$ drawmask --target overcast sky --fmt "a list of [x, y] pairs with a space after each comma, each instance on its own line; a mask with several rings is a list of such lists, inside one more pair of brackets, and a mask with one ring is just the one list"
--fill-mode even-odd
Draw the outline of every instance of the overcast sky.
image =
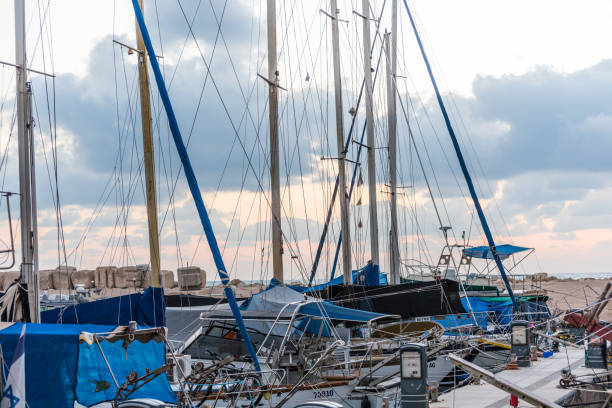
[[[612, 97], [612, 3], [605, 1], [500, 1], [414, 1], [409, 1], [498, 242], [537, 248], [536, 255], [515, 272], [590, 273], [611, 271], [606, 258], [612, 248]], [[130, 1], [90, 2], [63, 0], [47, 3], [27, 1], [28, 47], [31, 68], [55, 73], [54, 83], [32, 74], [39, 132], [37, 161], [42, 268], [55, 267], [65, 254], [58, 240], [51, 135], [57, 135], [58, 180], [67, 263], [88, 269], [104, 264], [147, 263], [148, 251], [141, 163], [141, 147], [135, 58], [112, 41], [134, 44], [134, 19]], [[267, 72], [265, 2], [254, 0], [146, 0], [146, 17], [169, 87], [184, 139], [191, 137], [189, 151], [231, 274], [244, 279], [269, 279], [269, 254], [266, 86], [255, 74]], [[328, 9], [326, 1], [277, 3], [280, 83], [289, 90], [281, 94], [281, 148], [286, 275], [297, 280], [310, 269], [330, 196], [335, 164], [319, 157], [336, 155], [329, 23], [318, 9]], [[399, 1], [398, 88], [445, 223], [452, 226], [456, 237], [466, 230], [472, 244], [483, 243], [452, 149], [403, 6]], [[201, 227], [178, 165], [156, 89], [152, 86], [163, 268], [194, 263], [206, 268], [213, 279], [214, 267], [205, 241], [198, 245]], [[400, 201], [402, 256], [406, 261], [437, 262], [442, 243], [432, 205], [408, 137], [408, 126], [399, 105], [400, 182], [409, 187]], [[345, 113], [355, 103], [363, 73], [361, 32], [360, 1], [340, 1], [341, 43]], [[0, 68], [0, 145], [3, 153], [8, 145], [8, 161], [2, 168], [3, 190], [16, 191], [16, 142], [12, 137], [14, 68]], [[386, 151], [385, 80], [383, 75], [374, 92], [378, 151], [378, 199], [383, 270], [387, 267], [388, 196], [385, 192]], [[351, 200], [354, 266], [369, 260], [367, 190], [360, 185]], [[0, 13], [0, 61], [14, 62], [13, 2], [5, 2]], [[329, 273], [339, 226], [335, 217], [330, 243], [324, 250], [323, 273]], [[380, 33], [390, 29], [388, 8], [380, 22]], [[373, 12], [379, 14], [384, 1], [372, 1]], [[361, 107], [357, 121], [357, 139], [363, 124]], [[380, 42], [375, 45], [372, 66], [377, 62]], [[347, 132], [352, 118], [347, 112], [344, 119]], [[348, 155], [354, 158], [358, 149], [353, 144]], [[363, 179], [368, 166], [361, 158]], [[193, 39], [184, 16], [192, 23]]]

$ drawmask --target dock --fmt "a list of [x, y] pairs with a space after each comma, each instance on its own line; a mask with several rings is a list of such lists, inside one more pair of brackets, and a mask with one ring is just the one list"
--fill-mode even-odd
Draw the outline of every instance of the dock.
[[[559, 352], [548, 358], [541, 358], [537, 361], [533, 362], [531, 367], [527, 367], [516, 370], [505, 370], [495, 375], [495, 377], [512, 383], [551, 402], [559, 401], [569, 394], [572, 390], [558, 387], [561, 376], [561, 370], [569, 368], [576, 377], [606, 371], [602, 369], [592, 369], [585, 366], [584, 349], [562, 348]], [[510, 394], [482, 380], [479, 384], [472, 384], [458, 388], [442, 395], [438, 398], [439, 402], [432, 402], [429, 407], [434, 408], [469, 407], [497, 408], [509, 406]], [[519, 400], [519, 407], [531, 407], [535, 406]]]

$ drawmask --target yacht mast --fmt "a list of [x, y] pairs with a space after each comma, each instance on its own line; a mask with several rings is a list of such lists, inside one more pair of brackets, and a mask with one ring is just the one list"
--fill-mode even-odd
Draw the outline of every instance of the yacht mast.
[[28, 299], [31, 322], [40, 323], [39, 291], [37, 250], [36, 211], [36, 199], [34, 177], [34, 154], [32, 133], [33, 123], [31, 112], [31, 85], [28, 81], [27, 74], [25, 18], [25, 0], [15, 0], [14, 4], [15, 12], [15, 28], [16, 62], [17, 69], [16, 74], [17, 117], [18, 133], [19, 174], [20, 186], [20, 212], [22, 257], [20, 269], [22, 281], [26, 283], [28, 288]]
[[379, 265], [378, 225], [376, 190], [376, 175], [374, 127], [372, 89], [371, 55], [370, 48], [371, 41], [370, 30], [370, 13], [369, 0], [362, 0], [363, 38], [364, 73], [365, 85], [366, 115], [367, 136], [368, 170], [369, 205], [371, 248], [371, 260], [374, 265]]
[[268, 71], [269, 93], [269, 121], [270, 143], [271, 199], [271, 210], [273, 258], [273, 276], [278, 282], [283, 282], [282, 240], [281, 217], [280, 181], [279, 170], [279, 146], [278, 123], [278, 82], [279, 74], [277, 68], [276, 29], [276, 0], [267, 0], [267, 27], [268, 49]]
[[343, 113], [343, 107], [340, 60], [337, 0], [330, 0], [330, 4], [332, 21], [332, 45], [335, 97], [335, 105], [338, 160], [338, 169], [339, 195], [341, 219], [342, 251], [344, 282], [345, 285], [352, 285], [352, 279], [349, 215], [348, 200], [346, 192], [346, 185], [345, 164], [346, 150], [344, 144]]
[[397, 220], [397, 140], [396, 131], [397, 127], [396, 108], [396, 85], [397, 63], [397, 0], [392, 0], [392, 18], [391, 33], [386, 34], [387, 74], [387, 82], [388, 132], [390, 183], [391, 204], [390, 257], [390, 270], [391, 284], [400, 284], [400, 263]]
[[[154, 147], [152, 133], [152, 124], [148, 70], [147, 63], [147, 53], [142, 35], [137, 22], [136, 23], [137, 44], [138, 56], [138, 65], [140, 92], [143, 146], [145, 171], [146, 198], [148, 223], [150, 258], [152, 286], [157, 287], [161, 287], [160, 272], [160, 260], [156, 192], [155, 170]], [[144, 0], [139, 0], [139, 4], [144, 16]]]

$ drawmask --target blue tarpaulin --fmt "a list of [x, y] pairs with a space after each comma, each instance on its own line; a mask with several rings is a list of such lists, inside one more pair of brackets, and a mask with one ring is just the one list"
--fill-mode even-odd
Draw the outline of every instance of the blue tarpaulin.
[[[481, 246], [477, 247], [467, 248], [463, 249], [463, 255], [469, 256], [474, 258], [487, 259], [494, 259], [491, 250], [488, 246]], [[506, 244], [498, 245], [495, 247], [500, 258], [505, 259], [514, 254], [520, 252], [532, 249], [532, 248], [523, 247], [512, 245]]]
[[158, 327], [165, 326], [165, 301], [163, 288], [148, 287], [144, 292], [104, 299], [86, 303], [48, 310], [41, 313], [41, 322], [46, 323], [110, 325], [114, 326], [121, 325], [128, 325], [130, 321], [136, 321], [139, 326], [150, 327]]
[[[76, 392], [76, 397], [80, 404], [89, 406], [114, 399], [117, 391], [110, 373], [96, 344], [88, 344], [84, 342], [79, 344]], [[135, 372], [140, 376], [145, 374], [145, 369], [155, 370], [165, 364], [165, 350], [163, 342], [158, 343], [154, 340], [143, 343], [138, 340], [133, 341], [125, 350], [123, 339], [112, 343], [106, 340], [99, 343], [113, 371], [114, 376], [120, 384], [124, 381], [131, 372]], [[168, 402], [175, 402], [175, 396], [164, 373], [130, 395], [129, 399], [142, 398], [153, 398]], [[103, 382], [112, 385], [105, 390], [96, 391], [97, 385]]]
[[[25, 343], [26, 396], [28, 408], [46, 407], [72, 407], [76, 397], [82, 405], [90, 405], [95, 398], [97, 403], [108, 399], [104, 393], [95, 393], [93, 378], [97, 376], [103, 378], [109, 372], [98, 349], [98, 354], [92, 352], [81, 354], [82, 345], [79, 344], [79, 336], [82, 332], [103, 333], [112, 331], [116, 326], [36, 324], [26, 324]], [[153, 341], [144, 344], [137, 341], [130, 343], [127, 349], [120, 348], [123, 341], [112, 344], [102, 340], [100, 344], [107, 355], [118, 381], [122, 383], [130, 370], [138, 372], [140, 376], [145, 374], [145, 368], [155, 369], [164, 364], [164, 344]], [[166, 375], [164, 374], [142, 388], [142, 395], [168, 402], [175, 402], [176, 398], [169, 385]], [[0, 343], [5, 361], [11, 361], [24, 323], [16, 323], [0, 331]], [[88, 400], [80, 401], [81, 395], [76, 391], [90, 387], [90, 395]], [[111, 379], [108, 393], [114, 394], [117, 390]], [[90, 365], [80, 366], [85, 360], [90, 360]], [[118, 346], [122, 352], [116, 353], [112, 352]], [[144, 362], [135, 365], [127, 362]], [[8, 373], [3, 370], [3, 378]]]
[[[470, 296], [469, 300], [472, 310], [476, 313], [488, 312], [493, 321], [503, 325], [507, 325], [511, 323], [514, 314], [511, 300], [507, 297], [502, 297], [498, 298], [492, 297], [474, 297]], [[522, 296], [517, 298], [521, 318], [530, 321], [541, 321], [550, 317], [550, 312], [546, 304], [547, 298], [534, 296]], [[462, 297], [461, 301], [465, 309], [469, 310], [466, 299]]]
[[[373, 265], [369, 263], [361, 269], [352, 271], [352, 280], [355, 285], [370, 286], [384, 286], [388, 285], [387, 274], [380, 274], [378, 265]], [[329, 286], [340, 285], [344, 283], [344, 276], [339, 276], [328, 282], [307, 288], [302, 286], [295, 286], [289, 285], [290, 288], [302, 293], [315, 292], [324, 289]]]

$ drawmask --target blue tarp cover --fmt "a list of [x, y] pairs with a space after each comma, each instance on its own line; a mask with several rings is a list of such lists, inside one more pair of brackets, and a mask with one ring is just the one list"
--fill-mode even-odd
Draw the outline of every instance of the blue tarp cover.
[[[474, 313], [485, 312], [492, 312], [492, 319], [499, 324], [503, 325], [507, 325], [511, 323], [513, 315], [513, 306], [511, 300], [495, 301], [490, 298], [474, 297], [470, 296], [469, 301]], [[519, 305], [519, 310], [522, 314], [522, 318], [531, 321], [541, 321], [550, 317], [550, 312], [545, 300], [537, 297], [525, 296], [516, 297]], [[460, 298], [465, 310], [469, 310], [466, 298]]]
[[[493, 254], [488, 246], [478, 246], [480, 247], [475, 247], [463, 249], [463, 255], [470, 256], [474, 258], [487, 259], [493, 259]], [[520, 252], [532, 249], [532, 248], [523, 247], [507, 244], [505, 244], [496, 246], [497, 251], [501, 259], [505, 259], [514, 254]]]
[[[76, 392], [76, 398], [82, 405], [89, 406], [114, 399], [117, 391], [110, 373], [96, 344], [88, 344], [84, 342], [79, 344]], [[153, 371], [165, 364], [165, 350], [164, 343], [152, 340], [145, 343], [136, 340], [129, 344], [127, 351], [124, 347], [124, 341], [120, 340], [113, 343], [105, 341], [99, 343], [120, 385], [131, 372], [137, 372], [140, 377], [145, 374], [145, 367]], [[152, 398], [168, 402], [176, 402], [175, 395], [170, 387], [166, 374], [164, 373], [130, 395], [129, 399], [142, 398]], [[108, 389], [96, 391], [96, 385], [103, 381], [111, 385]]]
[[139, 326], [150, 327], [161, 327], [166, 325], [165, 314], [165, 301], [163, 288], [148, 287], [144, 292], [104, 299], [86, 303], [48, 310], [41, 313], [41, 322], [46, 323], [110, 325], [114, 326], [121, 325], [129, 325], [129, 321], [136, 321]]
[[[386, 286], [388, 282], [386, 274], [381, 274], [377, 265], [368, 264], [361, 269], [352, 271], [352, 280], [355, 285], [372, 286]], [[302, 293], [315, 292], [323, 289], [329, 286], [340, 285], [344, 283], [344, 276], [339, 276], [325, 283], [310, 287], [296, 286], [289, 285], [290, 288]]]
[[[116, 326], [35, 324], [26, 324], [25, 339], [26, 396], [28, 408], [72, 407], [76, 397], [82, 405], [91, 405], [108, 399], [108, 394], [112, 393], [112, 399], [116, 390], [114, 383], [108, 376], [108, 370], [99, 351], [93, 349], [85, 350], [79, 343], [80, 332], [103, 333], [112, 331]], [[164, 364], [164, 344], [153, 341], [143, 344], [138, 341], [132, 342], [126, 350], [121, 348], [122, 340], [112, 344], [103, 340], [101, 344], [119, 382], [123, 382], [130, 370], [143, 374], [145, 368], [155, 369]], [[144, 386], [138, 394], [168, 402], [175, 402], [175, 396], [170, 388], [166, 375], [164, 374], [150, 383]], [[5, 361], [11, 361], [24, 323], [16, 323], [0, 331], [0, 343]], [[94, 380], [97, 376], [109, 382], [110, 387], [106, 394], [100, 392], [96, 393]], [[3, 367], [3, 378], [8, 374]], [[87, 388], [87, 396], [83, 395]]]

